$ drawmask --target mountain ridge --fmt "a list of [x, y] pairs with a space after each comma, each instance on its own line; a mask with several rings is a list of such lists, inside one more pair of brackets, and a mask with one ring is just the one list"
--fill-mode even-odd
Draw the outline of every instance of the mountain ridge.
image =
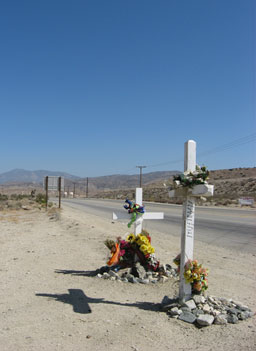
[[[42, 185], [45, 176], [60, 176], [64, 177], [65, 181], [65, 186], [69, 187], [76, 183], [77, 188], [84, 187], [88, 179], [75, 176], [65, 172], [53, 171], [42, 170], [30, 171], [22, 169], [14, 169], [10, 171], [0, 174], [0, 185], [4, 186], [17, 185], [26, 185], [30, 184], [38, 185]], [[113, 189], [134, 187], [139, 185], [139, 174], [127, 175], [114, 174], [112, 175], [93, 177], [89, 177], [89, 189], [94, 190]], [[160, 171], [145, 173], [143, 175], [143, 184], [150, 184], [154, 182], [167, 179], [181, 172], [174, 170], [176, 171]]]
[[80, 179], [80, 177], [64, 172], [55, 171], [41, 170], [35, 170], [33, 171], [17, 168], [14, 169], [0, 174], [0, 184], [11, 183], [42, 183], [45, 176], [61, 176], [65, 178], [68, 178], [72, 180], [76, 180]]

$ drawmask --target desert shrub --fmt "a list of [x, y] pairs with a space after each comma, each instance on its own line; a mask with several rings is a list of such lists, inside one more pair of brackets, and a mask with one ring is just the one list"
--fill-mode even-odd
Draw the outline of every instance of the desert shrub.
[[41, 193], [40, 193], [36, 195], [36, 202], [40, 204], [46, 204], [46, 195]]
[[4, 201], [8, 200], [8, 196], [0, 193], [0, 201]]
[[11, 200], [21, 200], [25, 198], [29, 198], [29, 195], [25, 194], [12, 194], [10, 197]]

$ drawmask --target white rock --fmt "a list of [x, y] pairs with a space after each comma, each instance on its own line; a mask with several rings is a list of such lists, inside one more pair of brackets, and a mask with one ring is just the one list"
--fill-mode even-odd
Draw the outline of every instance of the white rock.
[[161, 283], [164, 283], [168, 281], [168, 277], [164, 276], [161, 276], [159, 280]]
[[221, 314], [217, 316], [216, 316], [214, 320], [214, 324], [220, 325], [224, 325], [227, 324], [227, 319], [225, 318], [226, 316], [222, 314]]
[[203, 307], [203, 311], [207, 313], [210, 313], [211, 309], [211, 307], [207, 304], [206, 303]]
[[115, 278], [119, 277], [117, 273], [111, 270], [110, 269], [109, 274], [110, 276]]
[[193, 299], [196, 304], [200, 304], [205, 303], [205, 297], [201, 295], [195, 295], [194, 294]]
[[109, 279], [110, 277], [110, 275], [106, 272], [104, 272], [102, 278], [105, 279]]
[[216, 316], [221, 314], [221, 312], [217, 310], [213, 310], [212, 312], [213, 316]]
[[209, 296], [208, 299], [209, 302], [214, 303], [215, 303], [215, 301], [213, 297], [211, 296]]
[[196, 321], [199, 325], [204, 326], [209, 326], [213, 323], [214, 319], [214, 317], [213, 316], [208, 314], [203, 314], [205, 315], [199, 315], [199, 316]]
[[178, 307], [175, 307], [170, 310], [169, 309], [169, 313], [171, 316], [180, 315]]
[[196, 308], [196, 305], [193, 299], [187, 301], [184, 303], [184, 307], [185, 306], [191, 309], [192, 310]]

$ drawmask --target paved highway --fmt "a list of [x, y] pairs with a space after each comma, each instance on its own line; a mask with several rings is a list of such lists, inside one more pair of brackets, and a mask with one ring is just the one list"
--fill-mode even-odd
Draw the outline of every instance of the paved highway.
[[[195, 216], [195, 239], [203, 242], [244, 252], [256, 254], [256, 210], [252, 209], [219, 208], [211, 207], [201, 207], [197, 206]], [[159, 220], [145, 221], [145, 228], [149, 230], [156, 230], [165, 233], [180, 236], [181, 232], [182, 210], [182, 206], [169, 204], [163, 204], [149, 203], [145, 202], [144, 204], [147, 211], [164, 212], [164, 220]], [[118, 210], [122, 210], [125, 201], [115, 200], [81, 199], [62, 199], [63, 204], [107, 219], [112, 219], [112, 212]]]

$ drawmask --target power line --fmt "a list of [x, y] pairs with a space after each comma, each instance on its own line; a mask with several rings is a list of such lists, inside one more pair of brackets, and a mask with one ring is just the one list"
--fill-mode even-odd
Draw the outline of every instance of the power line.
[[[252, 133], [252, 134], [234, 140], [224, 144], [218, 146], [203, 152], [197, 154], [197, 158], [202, 158], [200, 157], [205, 156], [232, 149], [252, 142], [256, 142], [256, 133]], [[113, 170], [111, 175], [116, 174], [123, 175], [127, 175], [127, 173], [134, 172], [135, 174], [135, 169], [140, 167], [155, 168], [168, 165], [182, 163], [184, 162], [184, 159], [182, 155], [181, 158], [171, 160], [156, 164], [151, 164], [144, 166], [140, 166], [132, 167], [132, 168], [120, 171]]]
[[256, 133], [253, 133], [253, 134], [243, 137], [223, 145], [216, 147], [212, 149], [198, 154], [199, 157], [219, 152], [228, 150], [245, 144], [256, 141]]
[[[247, 136], [245, 136], [225, 144], [221, 145], [209, 150], [197, 154], [197, 157], [205, 156], [208, 155], [231, 149], [246, 144], [256, 141], [256, 133], [254, 133]], [[178, 163], [183, 162], [183, 157], [182, 159], [172, 160], [174, 161], [169, 161], [157, 164], [148, 165], [147, 167], [150, 168], [163, 166], [165, 165]]]

